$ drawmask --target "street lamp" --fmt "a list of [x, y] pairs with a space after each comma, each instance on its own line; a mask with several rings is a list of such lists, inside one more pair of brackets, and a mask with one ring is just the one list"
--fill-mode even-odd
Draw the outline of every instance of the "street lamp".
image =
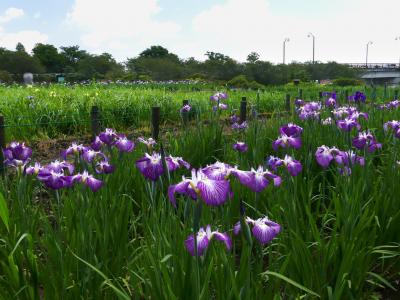
[[366, 44], [366, 68], [368, 68], [368, 59], [369, 45], [372, 45], [373, 43], [374, 42], [370, 41]]
[[285, 53], [286, 43], [290, 41], [290, 40], [289, 38], [285, 38], [283, 42], [283, 64], [285, 64]]
[[[394, 39], [400, 41], [400, 36], [399, 36]], [[400, 57], [399, 59], [399, 69], [400, 67]]]
[[309, 32], [307, 36], [307, 37], [311, 38], [309, 37], [312, 37], [313, 45], [313, 51], [312, 58], [312, 62], [314, 65], [315, 59], [315, 35], [310, 32]]

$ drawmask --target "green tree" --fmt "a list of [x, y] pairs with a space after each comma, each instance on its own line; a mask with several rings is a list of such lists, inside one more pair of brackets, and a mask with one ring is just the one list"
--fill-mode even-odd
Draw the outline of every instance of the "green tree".
[[115, 76], [111, 74], [125, 74], [124, 69], [122, 65], [117, 63], [110, 53], [104, 53], [100, 55], [91, 55], [84, 58], [78, 62], [77, 66], [77, 70], [79, 74], [81, 79], [91, 79], [93, 78], [98, 79], [102, 79], [106, 78], [106, 73], [115, 80]]
[[18, 52], [22, 52], [26, 53], [26, 50], [23, 44], [19, 42], [20, 43], [17, 43], [16, 47], [16, 51]]
[[51, 73], [55, 73], [64, 71], [63, 70], [63, 62], [62, 57], [58, 52], [57, 48], [54, 45], [46, 44], [39, 43], [35, 45], [36, 46], [32, 49], [33, 55], [33, 57], [39, 60], [42, 65], [46, 68], [46, 72]]
[[247, 61], [249, 64], [253, 64], [257, 62], [258, 61], [260, 56], [259, 55], [259, 54], [255, 52], [251, 52], [247, 57]]
[[60, 47], [61, 51], [60, 52], [61, 58], [62, 56], [63, 63], [66, 69], [63, 71], [68, 72], [66, 71], [71, 72], [71, 70], [76, 70], [77, 65], [81, 60], [90, 56], [85, 50], [81, 50], [80, 51], [79, 46], [75, 45], [76, 46], [66, 46]]
[[39, 60], [31, 56], [27, 52], [11, 51], [4, 48], [0, 48], [0, 69], [8, 72], [12, 74], [18, 75], [17, 80], [22, 80], [21, 74], [26, 72], [37, 73], [43, 73], [45, 70], [43, 66], [41, 65]]

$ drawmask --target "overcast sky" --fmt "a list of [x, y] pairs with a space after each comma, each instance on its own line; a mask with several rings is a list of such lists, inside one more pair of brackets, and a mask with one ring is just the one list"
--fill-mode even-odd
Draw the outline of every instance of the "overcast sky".
[[0, 0], [0, 47], [14, 49], [17, 42], [22, 42], [29, 51], [37, 42], [53, 44], [57, 46], [79, 45], [84, 49], [94, 53], [110, 52], [120, 61], [124, 61], [127, 57], [133, 57], [151, 45], [162, 45], [183, 58], [194, 57], [204, 61], [206, 51], [221, 52], [243, 62], [251, 51], [259, 53], [262, 59], [277, 63], [282, 61], [282, 44], [285, 37], [291, 38], [286, 47], [286, 61], [307, 61], [312, 59], [312, 39], [306, 36], [311, 31], [316, 37], [316, 60], [344, 62], [365, 62], [366, 42], [371, 41], [369, 62], [398, 62], [400, 58], [400, 39], [396, 41], [395, 37], [400, 37], [400, 0], [225, 0], [53, 0]]

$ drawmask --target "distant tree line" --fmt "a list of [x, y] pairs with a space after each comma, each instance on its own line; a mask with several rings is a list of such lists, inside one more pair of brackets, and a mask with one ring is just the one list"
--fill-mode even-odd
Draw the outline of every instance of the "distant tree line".
[[54, 45], [38, 43], [29, 54], [22, 44], [18, 43], [14, 52], [0, 47], [0, 82], [20, 81], [23, 73], [28, 72], [36, 74], [43, 74], [39, 77], [44, 81], [55, 81], [55, 74], [66, 74], [66, 81], [78, 81], [90, 79], [103, 80], [153, 80], [157, 81], [191, 79], [220, 82], [226, 82], [245, 87], [281, 84], [297, 79], [304, 81], [309, 81], [340, 78], [356, 78], [357, 72], [344, 65], [334, 62], [322, 63], [318, 62], [314, 63], [309, 62], [305, 63], [275, 64], [260, 59], [258, 54], [253, 52], [248, 55], [246, 62], [239, 62], [221, 53], [207, 52], [205, 61], [199, 61], [194, 58], [182, 59], [162, 46], [152, 46], [140, 53], [137, 57], [129, 58], [123, 63], [117, 62], [110, 53], [105, 53], [98, 55], [92, 54], [75, 46], [61, 47], [57, 49]]

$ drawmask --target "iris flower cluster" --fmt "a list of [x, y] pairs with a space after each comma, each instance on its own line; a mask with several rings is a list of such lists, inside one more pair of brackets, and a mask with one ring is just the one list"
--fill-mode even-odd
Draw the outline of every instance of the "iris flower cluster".
[[354, 94], [349, 96], [348, 99], [349, 102], [353, 102], [358, 104], [367, 102], [366, 101], [366, 96], [363, 92], [359, 91], [356, 91]]
[[342, 151], [335, 147], [328, 147], [322, 144], [316, 151], [315, 156], [317, 161], [319, 165], [325, 169], [328, 168], [332, 161], [335, 161], [339, 166], [339, 172], [343, 175], [351, 175], [351, 168], [357, 164], [364, 167], [365, 161], [362, 156], [358, 156], [357, 154], [350, 150], [346, 151]]
[[354, 147], [360, 150], [367, 149], [369, 153], [370, 152], [374, 152], [375, 150], [380, 149], [382, 148], [382, 144], [377, 142], [376, 138], [375, 138], [371, 132], [367, 130], [368, 131], [360, 132], [359, 131], [358, 136], [355, 137], [352, 142]]
[[322, 108], [322, 106], [320, 102], [303, 102], [305, 101], [298, 103], [298, 107], [297, 109], [298, 115], [301, 120], [312, 119], [318, 120], [320, 117], [320, 112]]
[[[212, 239], [214, 238], [219, 241], [224, 243], [225, 246], [228, 251], [232, 249], [232, 241], [230, 237], [226, 232], [222, 233], [218, 231], [212, 231], [210, 225], [207, 225], [206, 229], [202, 228], [196, 233], [196, 242], [195, 240], [195, 235], [193, 234], [189, 235], [185, 242], [185, 246], [188, 251], [192, 256], [196, 256], [196, 244], [197, 242], [197, 255], [201, 257], [209, 246]], [[245, 218], [244, 222], [253, 227], [251, 231], [256, 240], [262, 245], [265, 245], [269, 243], [279, 234], [281, 230], [281, 226], [277, 223], [270, 220], [265, 216], [257, 219], [253, 219], [249, 217]], [[241, 230], [241, 223], [237, 222], [234, 226], [233, 231], [234, 235], [238, 235]]]
[[267, 160], [267, 164], [272, 170], [276, 172], [280, 166], [286, 167], [287, 170], [291, 176], [297, 176], [302, 170], [302, 166], [300, 162], [301, 161], [296, 160], [292, 157], [288, 155], [285, 155], [284, 159], [280, 159], [280, 158], [274, 156], [270, 156]]
[[228, 109], [228, 105], [224, 103], [220, 102], [228, 98], [228, 94], [222, 92], [218, 92], [211, 96], [210, 95], [210, 99], [212, 102], [216, 102], [216, 105], [213, 106], [213, 111], [215, 112], [219, 110], [226, 110]]
[[[157, 181], [164, 173], [164, 168], [161, 154], [156, 152], [151, 153], [153, 154], [144, 153], [146, 154], [141, 158], [136, 161], [136, 166], [143, 176], [147, 179], [151, 181]], [[176, 170], [181, 167], [188, 169], [190, 168], [190, 164], [182, 159], [181, 157], [172, 157], [171, 155], [165, 158], [168, 171], [171, 172]]]
[[23, 143], [15, 142], [11, 142], [9, 146], [4, 149], [3, 150], [3, 155], [5, 159], [4, 164], [7, 166], [13, 167], [18, 169], [19, 170], [23, 170], [27, 164], [30, 160], [32, 155], [32, 149], [28, 147]]
[[390, 121], [389, 121], [385, 123], [384, 123], [383, 127], [385, 132], [392, 130], [393, 133], [396, 138], [400, 138], [400, 121], [394, 120]]
[[275, 140], [272, 144], [272, 148], [277, 152], [280, 147], [283, 148], [287, 148], [291, 147], [295, 149], [300, 149], [302, 144], [301, 139], [301, 133], [303, 132], [303, 128], [295, 124], [290, 123], [286, 125], [285, 125], [280, 128], [280, 135], [277, 140]]
[[324, 92], [321, 96], [328, 97], [325, 101], [325, 106], [328, 107], [336, 107], [337, 101], [337, 96], [336, 92]]
[[368, 114], [366, 113], [360, 112], [356, 109], [353, 107], [342, 107], [332, 112], [336, 117], [340, 116], [347, 115], [344, 119], [339, 120], [338, 119], [336, 123], [338, 128], [343, 131], [348, 132], [355, 128], [359, 131], [361, 128], [361, 126], [358, 121], [360, 117], [364, 118], [366, 121], [368, 118]]
[[[73, 143], [61, 153], [62, 160], [56, 160], [47, 164], [42, 166], [38, 161], [32, 165], [28, 165], [33, 151], [22, 143], [13, 142], [3, 151], [6, 159], [4, 164], [21, 169], [25, 175], [36, 176], [37, 180], [41, 182], [47, 187], [54, 190], [73, 187], [77, 182], [89, 187], [94, 193], [103, 186], [103, 182], [92, 175], [87, 170], [89, 166], [92, 166], [94, 171], [98, 174], [108, 174], [114, 172], [114, 166], [111, 165], [107, 156], [101, 151], [104, 145], [110, 149], [115, 148], [121, 153], [133, 151], [135, 146], [133, 142], [127, 139], [126, 135], [118, 134], [113, 129], [107, 129], [98, 135], [89, 147], [81, 144]], [[82, 164], [84, 171], [75, 173], [76, 169], [75, 164]], [[68, 161], [71, 156], [74, 160], [74, 164]]]
[[384, 110], [384, 109], [389, 110], [397, 109], [400, 105], [400, 100], [394, 100], [389, 102], [378, 106], [379, 109]]

